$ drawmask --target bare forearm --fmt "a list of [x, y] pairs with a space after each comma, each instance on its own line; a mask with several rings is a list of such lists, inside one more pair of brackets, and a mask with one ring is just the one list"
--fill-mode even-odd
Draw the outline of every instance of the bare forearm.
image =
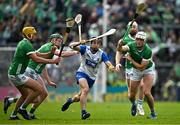
[[45, 68], [42, 73], [43, 76], [49, 84], [50, 80], [51, 81], [50, 77], [49, 77], [47, 69]]
[[53, 60], [51, 59], [47, 59], [40, 57], [35, 54], [32, 56], [30, 54], [30, 58], [34, 61], [38, 63], [43, 63], [47, 64], [48, 63], [52, 64], [53, 62]]
[[116, 60], [116, 65], [120, 63], [120, 60], [122, 56], [121, 52], [117, 51], [116, 50], [115, 62]]
[[68, 57], [73, 56], [79, 53], [80, 52], [74, 51], [63, 51], [62, 56], [63, 57]]
[[53, 64], [53, 63], [52, 59], [47, 59], [40, 57], [37, 58], [32, 61], [36, 61], [38, 63], [42, 63], [49, 64], [47, 63], [52, 64]]
[[47, 59], [51, 57], [53, 54], [50, 52], [44, 53], [36, 52], [37, 56], [44, 58], [48, 58]]
[[147, 64], [144, 64], [142, 61], [141, 64], [138, 63], [132, 59], [131, 60], [132, 64], [138, 69], [140, 70], [144, 70], [147, 66]]
[[[60, 56], [64, 57], [68, 57], [73, 56], [79, 53], [78, 51], [62, 51], [62, 55]], [[61, 50], [56, 50], [55, 55], [59, 55], [60, 51]]]

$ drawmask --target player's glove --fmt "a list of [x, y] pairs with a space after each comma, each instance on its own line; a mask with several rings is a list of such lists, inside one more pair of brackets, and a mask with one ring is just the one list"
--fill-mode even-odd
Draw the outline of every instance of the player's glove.
[[108, 68], [109, 71], [116, 71], [115, 67], [112, 65], [111, 64]]

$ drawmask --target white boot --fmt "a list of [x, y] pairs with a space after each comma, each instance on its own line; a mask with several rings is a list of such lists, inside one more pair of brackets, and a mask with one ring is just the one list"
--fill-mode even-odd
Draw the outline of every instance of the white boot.
[[143, 116], [144, 114], [145, 116], [145, 112], [144, 111], [143, 106], [138, 104], [137, 106], [137, 110], [138, 114]]

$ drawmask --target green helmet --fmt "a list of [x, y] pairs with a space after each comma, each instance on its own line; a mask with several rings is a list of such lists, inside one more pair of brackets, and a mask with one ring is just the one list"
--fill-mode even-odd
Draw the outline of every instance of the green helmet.
[[59, 33], [55, 33], [50, 35], [50, 39], [57, 38], [59, 38], [63, 40], [62, 34], [61, 36]]

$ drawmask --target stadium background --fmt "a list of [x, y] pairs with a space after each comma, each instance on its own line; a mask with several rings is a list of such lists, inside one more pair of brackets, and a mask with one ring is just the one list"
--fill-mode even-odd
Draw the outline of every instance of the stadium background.
[[[7, 70], [12, 59], [15, 48], [18, 42], [22, 37], [20, 31], [24, 22], [27, 25], [32, 25], [36, 27], [38, 31], [38, 35], [34, 43], [35, 48], [38, 48], [47, 41], [48, 37], [51, 33], [59, 32], [63, 34], [65, 31], [65, 19], [68, 17], [75, 17], [76, 14], [80, 13], [83, 15], [82, 22], [82, 26], [83, 38], [85, 39], [102, 34], [103, 30], [103, 22], [104, 24], [103, 15], [104, 8], [105, 6], [108, 18], [107, 23], [107, 29], [116, 28], [117, 30], [115, 35], [108, 37], [106, 47], [104, 48], [114, 65], [114, 60], [117, 42], [123, 35], [125, 31], [127, 23], [131, 20], [138, 0], [107, 0], [107, 4], [104, 6], [103, 0], [35, 0], [37, 1], [29, 0], [0, 0], [0, 94], [0, 100], [2, 100], [4, 96], [17, 96], [17, 91], [9, 82], [7, 76]], [[180, 54], [179, 56], [180, 48], [180, 0], [142, 0], [148, 4], [148, 8], [137, 20], [140, 30], [145, 30], [149, 36], [147, 41], [153, 49], [154, 54], [152, 59], [155, 61], [157, 73], [157, 78], [153, 87], [152, 92], [156, 100], [163, 101], [180, 101]], [[49, 73], [52, 78], [58, 85], [58, 89], [49, 88], [49, 94], [48, 101], [62, 101], [79, 90], [75, 80], [74, 74], [79, 65], [78, 55], [63, 60], [59, 67], [52, 65], [48, 65]], [[108, 72], [107, 75], [106, 88], [98, 80], [88, 100], [101, 101], [127, 101], [127, 91], [126, 84], [124, 80], [124, 72], [118, 73], [114, 73]], [[78, 40], [78, 35], [77, 26], [75, 26], [70, 34], [67, 45], [71, 42]], [[102, 73], [98, 78], [102, 79]], [[101, 92], [99, 97], [98, 99], [98, 92]]]

